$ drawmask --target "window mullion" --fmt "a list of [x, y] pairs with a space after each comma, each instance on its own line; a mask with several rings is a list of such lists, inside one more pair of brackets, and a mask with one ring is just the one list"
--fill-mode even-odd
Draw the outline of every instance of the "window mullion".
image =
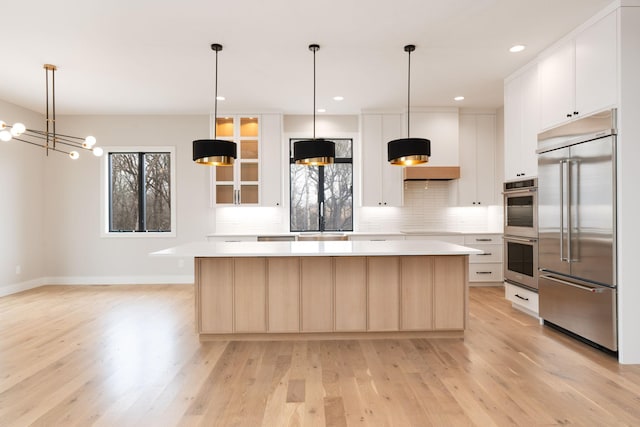
[[138, 221], [138, 231], [142, 232], [146, 231], [146, 202], [145, 197], [146, 191], [145, 184], [146, 180], [144, 163], [145, 157], [145, 153], [138, 153]]
[[319, 211], [318, 220], [318, 228], [321, 233], [325, 230], [325, 220], [324, 215], [325, 211], [324, 200], [325, 202], [324, 180], [324, 176], [325, 166], [318, 166], [318, 207]]

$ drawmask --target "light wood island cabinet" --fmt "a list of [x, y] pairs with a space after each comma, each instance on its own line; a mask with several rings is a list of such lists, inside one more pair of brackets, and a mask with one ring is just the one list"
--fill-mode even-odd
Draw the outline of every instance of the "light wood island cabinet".
[[198, 331], [202, 339], [223, 337], [276, 339], [280, 336], [290, 339], [294, 333], [309, 339], [369, 334], [422, 332], [434, 334], [438, 331], [454, 332], [454, 336], [461, 336], [466, 324], [468, 273], [468, 255], [427, 256], [253, 257], [196, 258], [196, 317]]

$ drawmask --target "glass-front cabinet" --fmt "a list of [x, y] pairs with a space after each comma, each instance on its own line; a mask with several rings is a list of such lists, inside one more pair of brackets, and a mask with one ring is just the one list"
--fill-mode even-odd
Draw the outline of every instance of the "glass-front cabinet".
[[237, 142], [237, 158], [232, 166], [215, 166], [215, 190], [214, 195], [216, 204], [241, 205], [260, 205], [260, 145], [260, 120], [258, 116], [228, 116], [217, 118], [216, 123], [217, 138]]
[[212, 168], [211, 195], [211, 205], [221, 205], [277, 207], [281, 205], [282, 189], [282, 113], [263, 113], [259, 115], [248, 114], [229, 116], [222, 116], [216, 119], [216, 133], [218, 139], [233, 141], [237, 144], [237, 157], [233, 166], [219, 166]]

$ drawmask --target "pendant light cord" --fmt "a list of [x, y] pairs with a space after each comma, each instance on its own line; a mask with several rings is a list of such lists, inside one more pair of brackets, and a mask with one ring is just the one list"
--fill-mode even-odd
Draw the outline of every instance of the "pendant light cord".
[[316, 50], [318, 50], [314, 48], [312, 49], [313, 53], [313, 140], [317, 139], [316, 138]]
[[408, 105], [407, 110], [407, 138], [410, 138], [410, 96], [411, 74], [411, 49], [408, 49], [408, 81], [407, 102]]
[[214, 140], [218, 139], [217, 138], [217, 97], [218, 75], [218, 50], [215, 50], [216, 55], [215, 56], [215, 78], [214, 101]]

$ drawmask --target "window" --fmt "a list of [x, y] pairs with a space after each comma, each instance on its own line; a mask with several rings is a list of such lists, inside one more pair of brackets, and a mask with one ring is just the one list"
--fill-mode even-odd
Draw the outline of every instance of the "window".
[[106, 232], [111, 233], [127, 234], [136, 233], [158, 233], [164, 236], [175, 235], [175, 213], [173, 148], [145, 147], [139, 147], [139, 150], [125, 149], [108, 149], [106, 154], [106, 186], [108, 190], [106, 200]]
[[290, 231], [353, 231], [353, 172], [352, 139], [330, 139], [336, 143], [336, 156], [334, 164], [323, 166], [313, 166], [295, 165], [293, 158], [293, 143], [301, 139], [290, 139]]

